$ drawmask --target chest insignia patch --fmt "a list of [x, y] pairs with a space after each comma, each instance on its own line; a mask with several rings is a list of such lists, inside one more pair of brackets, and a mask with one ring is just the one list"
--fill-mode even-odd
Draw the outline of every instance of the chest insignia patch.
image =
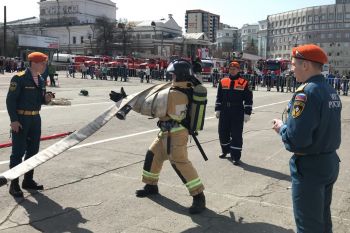
[[9, 91], [15, 91], [17, 87], [17, 83], [15, 82], [11, 82], [10, 84]]

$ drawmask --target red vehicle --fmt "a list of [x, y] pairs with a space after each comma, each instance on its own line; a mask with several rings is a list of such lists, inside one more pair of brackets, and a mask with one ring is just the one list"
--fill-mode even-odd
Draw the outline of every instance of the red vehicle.
[[259, 60], [257, 64], [257, 68], [264, 74], [266, 74], [273, 71], [275, 75], [282, 75], [280, 74], [287, 70], [288, 70], [290, 65], [290, 60], [278, 59], [272, 60], [274, 59], [262, 60], [263, 59]]

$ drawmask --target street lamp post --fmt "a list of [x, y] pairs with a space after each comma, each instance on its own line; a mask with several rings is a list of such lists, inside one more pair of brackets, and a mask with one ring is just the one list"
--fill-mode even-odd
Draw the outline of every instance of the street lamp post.
[[6, 19], [6, 6], [4, 6], [4, 22], [3, 35], [4, 33], [3, 37], [4, 41], [3, 42], [3, 54], [6, 59], [6, 39], [7, 41], [6, 34], [6, 26], [7, 28]]
[[68, 33], [68, 38], [69, 36], [68, 41], [68, 53], [70, 54], [71, 53], [70, 44], [71, 44], [70, 37], [70, 27], [68, 26], [66, 26]]
[[155, 40], [156, 38], [156, 24], [153, 20], [151, 23], [152, 28], [153, 26], [154, 34], [154, 41], [153, 39], [154, 46], [154, 54], [157, 55], [158, 53], [157, 52]]

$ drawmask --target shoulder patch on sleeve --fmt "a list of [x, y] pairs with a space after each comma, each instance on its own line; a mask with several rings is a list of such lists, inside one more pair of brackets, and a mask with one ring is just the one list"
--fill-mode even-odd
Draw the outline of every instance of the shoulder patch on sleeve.
[[25, 71], [20, 71], [22, 72], [18, 72], [16, 75], [19, 77], [21, 77], [25, 75]]
[[304, 91], [305, 87], [309, 84], [307, 83], [303, 83], [305, 84], [301, 84], [297, 89], [296, 92], [300, 92]]
[[11, 91], [11, 92], [16, 90], [17, 86], [17, 83], [15, 82], [11, 82], [10, 84], [9, 91]]
[[296, 101], [293, 103], [292, 112], [292, 117], [295, 118], [299, 117], [302, 113], [305, 107], [305, 102], [300, 101]]

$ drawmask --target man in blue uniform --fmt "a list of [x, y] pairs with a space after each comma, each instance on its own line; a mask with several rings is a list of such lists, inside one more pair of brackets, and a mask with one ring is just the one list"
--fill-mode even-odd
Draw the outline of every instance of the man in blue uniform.
[[337, 179], [339, 171], [339, 158], [336, 152], [340, 145], [341, 139], [341, 111], [342, 105], [339, 97], [333, 87], [329, 85], [321, 73], [323, 64], [327, 63], [327, 56], [321, 48], [312, 44], [292, 48], [292, 65], [295, 74], [296, 80], [302, 84], [297, 90], [289, 104], [287, 121], [284, 123], [279, 119], [274, 119], [274, 124], [273, 129], [281, 135], [284, 144], [287, 150], [293, 152], [293, 156], [290, 160], [290, 168], [292, 180], [292, 194], [294, 213], [298, 233], [331, 233], [332, 229], [331, 212], [330, 208], [332, 197], [332, 188]]
[[[12, 141], [12, 153], [10, 157], [10, 169], [21, 163], [23, 155], [25, 160], [36, 154], [39, 150], [41, 130], [41, 119], [39, 113], [42, 104], [48, 104], [54, 96], [53, 93], [46, 93], [45, 82], [40, 75], [44, 72], [47, 64], [47, 57], [45, 54], [38, 52], [34, 52], [28, 55], [28, 60], [31, 66], [24, 71], [17, 74], [12, 78], [6, 100], [7, 110], [11, 121]], [[29, 189], [42, 190], [43, 186], [36, 183], [33, 179], [34, 170], [32, 170], [25, 174], [24, 179], [22, 184], [22, 188]], [[9, 192], [13, 197], [23, 197], [23, 193], [19, 186], [19, 180], [16, 179], [11, 182]]]
[[219, 118], [219, 137], [222, 153], [219, 157], [224, 159], [229, 152], [234, 163], [234, 165], [239, 165], [243, 142], [243, 123], [249, 121], [252, 110], [253, 100], [253, 96], [252, 92], [249, 88], [248, 81], [240, 76], [240, 66], [238, 62], [231, 62], [229, 66], [229, 77], [224, 77], [219, 83], [216, 100], [215, 109], [216, 118]]

